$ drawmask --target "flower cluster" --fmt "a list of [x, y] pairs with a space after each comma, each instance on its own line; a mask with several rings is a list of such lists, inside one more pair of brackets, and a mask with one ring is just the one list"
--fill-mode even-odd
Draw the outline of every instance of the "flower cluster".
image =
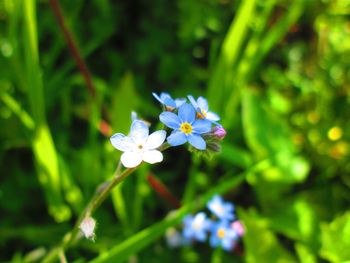
[[153, 96], [163, 105], [164, 110], [159, 116], [160, 121], [167, 127], [171, 129], [171, 134], [167, 137], [165, 130], [159, 130], [149, 135], [149, 128], [146, 122], [138, 119], [135, 113], [132, 114], [132, 123], [129, 135], [125, 135], [121, 133], [114, 134], [110, 139], [113, 146], [117, 149], [123, 152], [121, 158], [121, 162], [125, 167], [130, 168], [136, 167], [143, 161], [151, 164], [160, 162], [164, 159], [160, 149], [166, 139], [169, 146], [176, 146], [184, 144], [187, 142], [195, 149], [199, 151], [212, 152], [217, 152], [221, 149], [219, 143], [225, 137], [226, 132], [222, 126], [216, 122], [220, 120], [218, 115], [213, 112], [209, 111], [208, 103], [205, 98], [199, 97], [196, 101], [192, 95], [188, 96], [189, 103], [185, 98], [177, 99], [173, 99], [168, 93], [162, 93], [158, 95], [153, 92]]
[[168, 232], [167, 238], [168, 244], [174, 247], [185, 244], [189, 244], [194, 241], [205, 242], [209, 237], [209, 242], [212, 248], [221, 247], [227, 251], [232, 251], [235, 247], [238, 240], [244, 235], [244, 228], [240, 221], [236, 219], [234, 212], [234, 206], [232, 203], [226, 202], [218, 195], [216, 195], [208, 202], [207, 207], [212, 214], [210, 219], [204, 212], [200, 212], [194, 215], [189, 215], [184, 218], [183, 222], [182, 239], [179, 238], [179, 233], [173, 230]]

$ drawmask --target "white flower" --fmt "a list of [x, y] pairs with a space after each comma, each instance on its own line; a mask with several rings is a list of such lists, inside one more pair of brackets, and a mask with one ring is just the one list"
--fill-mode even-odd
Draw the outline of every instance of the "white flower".
[[136, 167], [143, 161], [151, 164], [160, 162], [164, 159], [162, 153], [158, 150], [156, 150], [164, 141], [166, 137], [166, 132], [162, 130], [157, 131], [149, 135], [149, 130], [146, 124], [142, 121], [138, 120], [134, 120], [131, 126], [130, 132], [128, 136], [120, 133], [114, 134], [110, 139], [113, 146], [117, 149], [124, 152], [121, 157], [121, 161], [124, 166], [128, 168]]

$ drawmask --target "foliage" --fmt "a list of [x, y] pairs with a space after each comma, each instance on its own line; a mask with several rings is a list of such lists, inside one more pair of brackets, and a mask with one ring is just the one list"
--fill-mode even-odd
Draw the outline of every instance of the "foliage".
[[[40, 261], [72, 227], [99, 185], [112, 177], [120, 156], [108, 140], [114, 132], [127, 133], [130, 126], [130, 114], [134, 109], [140, 118], [151, 123], [158, 123], [159, 104], [150, 93], [169, 92], [173, 97], [204, 96], [208, 99], [211, 111], [218, 113], [227, 132], [221, 152], [212, 158], [190, 154], [182, 148], [172, 148], [164, 154], [164, 162], [156, 165], [142, 165], [138, 171], [113, 190], [112, 194], [94, 215], [97, 223], [95, 243], [85, 239], [66, 252], [67, 261], [115, 262], [119, 261], [160, 262], [345, 262], [350, 260], [349, 248], [350, 126], [350, 63], [349, 0], [228, 0], [128, 1], [90, 0], [60, 1], [65, 22], [92, 77], [93, 91], [87, 88], [86, 79], [78, 69], [53, 12], [51, 1], [19, 0], [0, 0], [0, 261], [27, 262]], [[238, 216], [245, 225], [246, 233], [236, 252], [213, 251], [202, 245], [172, 249], [168, 247], [163, 237], [169, 227], [177, 226], [185, 215], [199, 211], [214, 194], [221, 194], [236, 205]], [[147, 179], [151, 173], [162, 181], [181, 202], [182, 207], [176, 210], [158, 195]]]

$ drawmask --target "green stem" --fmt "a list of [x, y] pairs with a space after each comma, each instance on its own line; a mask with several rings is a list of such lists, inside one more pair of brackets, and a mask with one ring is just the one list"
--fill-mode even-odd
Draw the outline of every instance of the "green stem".
[[78, 236], [79, 232], [79, 228], [83, 220], [87, 217], [91, 216], [94, 212], [103, 202], [108, 196], [113, 188], [120, 183], [138, 167], [136, 167], [127, 169], [120, 173], [120, 169], [118, 165], [118, 167], [114, 177], [108, 184], [98, 188], [95, 195], [90, 201], [86, 207], [84, 211], [77, 220], [75, 225], [71, 232], [67, 233], [59, 246], [51, 250], [48, 254], [43, 260], [43, 262], [53, 262], [59, 255], [61, 253], [70, 247], [76, 240]]

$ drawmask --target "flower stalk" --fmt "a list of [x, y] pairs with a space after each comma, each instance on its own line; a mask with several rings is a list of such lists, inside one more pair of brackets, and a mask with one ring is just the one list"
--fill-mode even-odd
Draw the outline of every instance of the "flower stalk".
[[98, 187], [95, 195], [90, 201], [83, 212], [78, 219], [75, 224], [73, 228], [70, 232], [65, 235], [60, 245], [50, 251], [47, 255], [43, 260], [44, 263], [54, 262], [59, 255], [66, 250], [71, 246], [79, 239], [79, 235], [80, 227], [84, 219], [91, 216], [94, 212], [103, 202], [108, 196], [114, 187], [120, 183], [129, 175], [134, 171], [135, 171], [137, 167], [125, 169], [122, 173], [118, 172], [118, 167], [112, 180], [102, 187]]

